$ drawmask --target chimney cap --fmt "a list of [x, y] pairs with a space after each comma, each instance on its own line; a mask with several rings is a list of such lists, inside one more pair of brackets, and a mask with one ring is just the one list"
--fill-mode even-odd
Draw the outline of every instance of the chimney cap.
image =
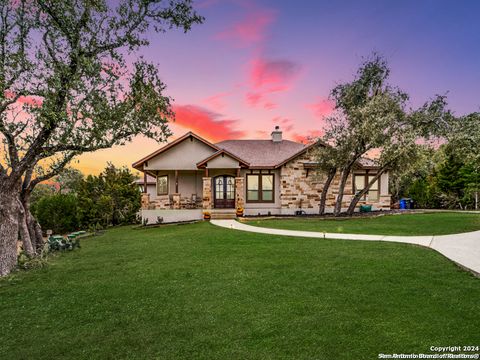
[[277, 125], [273, 131], [272, 130], [271, 137], [273, 142], [281, 142], [282, 140], [282, 131], [281, 131], [279, 126]]

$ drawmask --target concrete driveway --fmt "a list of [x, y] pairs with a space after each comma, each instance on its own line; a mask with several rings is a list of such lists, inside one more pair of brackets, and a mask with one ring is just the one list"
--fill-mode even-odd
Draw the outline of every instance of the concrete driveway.
[[327, 233], [307, 231], [285, 230], [259, 227], [249, 225], [233, 220], [210, 220], [213, 225], [236, 230], [259, 233], [286, 236], [351, 240], [376, 241], [399, 242], [419, 245], [434, 249], [456, 263], [480, 277], [480, 231], [459, 234], [430, 236], [395, 236], [373, 235], [334, 233]]

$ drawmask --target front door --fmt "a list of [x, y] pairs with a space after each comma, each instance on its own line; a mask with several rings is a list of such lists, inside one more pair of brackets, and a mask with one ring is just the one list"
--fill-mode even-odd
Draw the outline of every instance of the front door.
[[214, 208], [235, 208], [235, 180], [233, 176], [225, 176], [221, 175], [214, 178]]

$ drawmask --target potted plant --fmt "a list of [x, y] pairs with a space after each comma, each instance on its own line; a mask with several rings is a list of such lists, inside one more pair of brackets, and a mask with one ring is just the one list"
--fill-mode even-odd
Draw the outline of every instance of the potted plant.
[[211, 219], [211, 215], [210, 212], [206, 211], [203, 213], [203, 216], [204, 220], [209, 220]]
[[237, 207], [236, 212], [236, 216], [238, 217], [242, 217], [244, 213], [244, 208], [242, 207]]

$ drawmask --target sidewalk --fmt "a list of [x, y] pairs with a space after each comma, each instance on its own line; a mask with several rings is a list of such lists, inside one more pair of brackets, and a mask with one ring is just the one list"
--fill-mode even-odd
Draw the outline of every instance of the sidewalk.
[[285, 230], [259, 227], [249, 225], [232, 220], [210, 220], [213, 225], [236, 230], [274, 235], [315, 238], [353, 240], [399, 242], [419, 245], [431, 248], [437, 251], [456, 263], [465, 268], [480, 276], [480, 231], [459, 234], [432, 236], [395, 236], [373, 235], [354, 234], [332, 233], [326, 233], [307, 231]]

